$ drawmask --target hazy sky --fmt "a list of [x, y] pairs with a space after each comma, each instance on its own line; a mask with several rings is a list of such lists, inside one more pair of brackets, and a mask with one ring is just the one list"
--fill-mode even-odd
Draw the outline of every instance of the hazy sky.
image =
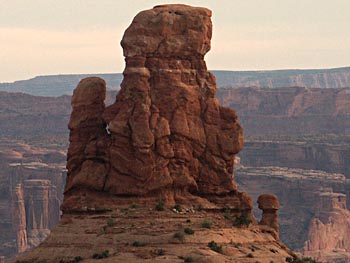
[[169, 3], [181, 3], [210, 8], [213, 12], [213, 31], [212, 49], [206, 56], [208, 69], [253, 70], [297, 68], [330, 68], [350, 65], [350, 0], [207, 0], [162, 1], [150, 0], [0, 0], [0, 82], [31, 78], [37, 75], [76, 73], [122, 72], [124, 64], [120, 42], [124, 31], [138, 12], [145, 9], [149, 9], [158, 4]]

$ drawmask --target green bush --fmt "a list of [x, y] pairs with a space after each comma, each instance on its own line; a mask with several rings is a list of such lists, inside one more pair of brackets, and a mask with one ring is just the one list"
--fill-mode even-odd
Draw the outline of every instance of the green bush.
[[110, 228], [111, 227], [113, 226], [115, 222], [113, 218], [108, 218], [107, 220], [107, 224]]
[[158, 211], [164, 211], [164, 205], [165, 205], [164, 201], [160, 200], [156, 206], [155, 209]]
[[77, 263], [83, 260], [84, 259], [80, 256], [76, 256], [73, 260], [69, 260], [67, 261], [62, 259], [58, 262], [61, 263]]
[[212, 222], [210, 220], [206, 219], [204, 219], [204, 221], [202, 223], [202, 228], [206, 228], [210, 229], [212, 225]]
[[165, 250], [161, 248], [157, 250], [157, 254], [158, 256], [162, 256], [165, 255]]
[[107, 258], [109, 256], [109, 252], [110, 251], [106, 250], [101, 253], [96, 253], [92, 255], [93, 259], [100, 259]]
[[286, 262], [291, 263], [321, 263], [317, 261], [316, 260], [309, 257], [303, 258], [302, 259], [298, 258], [295, 254], [293, 257], [287, 257], [285, 260]]
[[247, 213], [242, 213], [240, 216], [235, 218], [235, 225], [240, 226], [247, 226], [252, 223], [252, 222], [249, 217]]
[[146, 242], [138, 241], [134, 241], [132, 244], [132, 246], [137, 247], [143, 247], [147, 245], [147, 243]]
[[192, 257], [185, 257], [184, 260], [184, 262], [193, 262], [194, 261]]
[[174, 209], [179, 212], [182, 212], [182, 208], [181, 205], [177, 204], [174, 206]]
[[184, 239], [184, 235], [180, 232], [175, 232], [177, 233], [174, 233], [173, 237], [181, 241], [185, 240]]
[[193, 235], [195, 231], [191, 228], [190, 227], [186, 227], [184, 230], [185, 233], [189, 235]]
[[228, 220], [231, 219], [231, 214], [229, 209], [225, 209], [224, 216], [224, 218]]
[[215, 241], [211, 241], [208, 243], [208, 247], [212, 250], [218, 253], [222, 253], [222, 246], [217, 244]]

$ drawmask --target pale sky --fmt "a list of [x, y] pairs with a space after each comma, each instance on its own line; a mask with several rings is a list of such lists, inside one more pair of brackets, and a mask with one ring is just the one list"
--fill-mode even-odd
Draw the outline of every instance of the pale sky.
[[313, 68], [326, 68], [350, 66], [350, 0], [215, 0], [185, 0], [181, 1], [135, 0], [118, 1], [114, 0], [0, 0], [0, 82], [4, 82], [30, 78], [39, 75], [86, 73], [100, 73], [123, 72], [124, 64], [120, 42], [124, 31], [139, 11], [151, 8], [155, 5], [167, 3], [180, 3], [210, 8], [213, 12], [213, 30], [212, 49], [206, 56], [208, 68], [218, 70], [255, 70]]

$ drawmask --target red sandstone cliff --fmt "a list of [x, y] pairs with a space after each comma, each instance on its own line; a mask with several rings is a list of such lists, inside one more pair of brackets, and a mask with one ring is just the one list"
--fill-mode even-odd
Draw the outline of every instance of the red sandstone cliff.
[[204, 196], [209, 200], [220, 203], [220, 196], [236, 209], [250, 209], [249, 199], [237, 193], [237, 187], [231, 178], [234, 156], [243, 147], [243, 133], [234, 111], [228, 108], [221, 107], [215, 97], [216, 89], [214, 76], [208, 72], [203, 57], [210, 48], [211, 31], [210, 12], [204, 9], [196, 9], [190, 10], [185, 7], [177, 6], [178, 11], [167, 11], [167, 7], [160, 6], [150, 11], [140, 13], [126, 31], [122, 41], [126, 63], [123, 82], [114, 104], [105, 109], [104, 103], [106, 88], [103, 80], [91, 78], [81, 81], [73, 93], [72, 104], [73, 110], [69, 124], [71, 132], [67, 166], [68, 172], [64, 209], [71, 209], [70, 202], [77, 206], [76, 197], [80, 198], [81, 189], [101, 191], [116, 195], [140, 196], [140, 195], [163, 199], [172, 204], [182, 199]]

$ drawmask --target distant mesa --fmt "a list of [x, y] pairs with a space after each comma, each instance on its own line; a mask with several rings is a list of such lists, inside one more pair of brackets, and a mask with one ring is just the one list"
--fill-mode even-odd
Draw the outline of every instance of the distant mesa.
[[[243, 88], [252, 87], [269, 88], [292, 87], [301, 87], [327, 89], [350, 88], [350, 67], [342, 67], [344, 68], [322, 69], [292, 70], [247, 71], [210, 70], [216, 78], [218, 88], [224, 87], [228, 88], [232, 87], [236, 88], [239, 87]], [[72, 95], [77, 82], [84, 78], [95, 76], [102, 78], [106, 81], [108, 90], [119, 90], [123, 77], [122, 73], [106, 73], [102, 74], [66, 74], [58, 75], [38, 76], [34, 78], [26, 80], [16, 81], [12, 83], [0, 83], [0, 91], [15, 92], [20, 92], [38, 96], [53, 96]]]

